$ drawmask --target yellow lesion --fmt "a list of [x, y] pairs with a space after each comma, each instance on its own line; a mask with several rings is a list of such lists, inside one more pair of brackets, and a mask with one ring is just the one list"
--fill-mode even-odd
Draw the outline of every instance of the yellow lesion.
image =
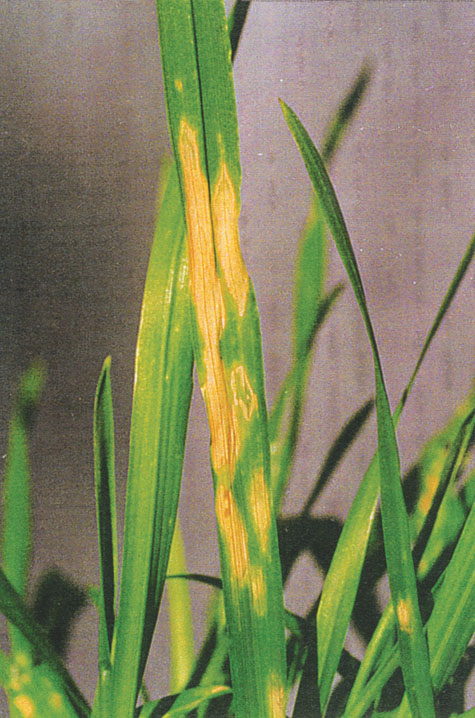
[[250, 485], [249, 502], [255, 532], [262, 552], [266, 553], [268, 548], [271, 525], [271, 516], [269, 494], [266, 483], [263, 468], [260, 468], [254, 472]]
[[250, 584], [252, 600], [254, 609], [257, 615], [261, 617], [265, 615], [267, 607], [267, 598], [266, 587], [262, 568], [253, 566], [250, 571]]
[[52, 692], [49, 698], [49, 702], [51, 706], [53, 709], [58, 711], [62, 709], [63, 707], [63, 701], [62, 697], [59, 693], [55, 692]]
[[250, 421], [254, 412], [258, 409], [257, 397], [253, 390], [246, 370], [244, 366], [240, 365], [231, 370], [230, 383], [235, 407], [239, 407], [241, 413], [246, 421]]
[[429, 511], [438, 486], [445, 461], [446, 452], [445, 452], [433, 462], [431, 469], [425, 480], [425, 488], [418, 502], [419, 511], [425, 516]]
[[224, 469], [230, 484], [234, 475], [235, 464], [240, 451], [239, 427], [230, 397], [226, 371], [220, 354], [219, 343], [226, 321], [226, 316], [221, 284], [217, 273], [209, 198], [209, 185], [201, 166], [197, 132], [182, 118], [179, 133], [179, 151], [184, 177], [190, 284], [198, 327], [204, 343], [202, 360], [206, 371], [205, 383], [201, 386], [207, 407], [211, 438], [211, 456], [214, 470], [219, 473]]
[[14, 698], [13, 703], [20, 713], [23, 718], [34, 718], [35, 712], [35, 707], [33, 702], [29, 696], [23, 695], [19, 695]]
[[224, 543], [229, 560], [231, 574], [231, 578], [241, 583], [247, 579], [249, 567], [249, 557], [247, 533], [241, 516], [231, 489], [223, 485], [218, 485], [216, 495], [216, 514], [221, 537]]
[[249, 277], [242, 256], [239, 240], [238, 220], [239, 216], [239, 207], [233, 183], [229, 174], [227, 164], [222, 160], [212, 196], [213, 227], [219, 264], [228, 290], [237, 305], [240, 316], [244, 316], [249, 290]]
[[401, 629], [407, 633], [413, 633], [413, 617], [414, 619], [413, 609], [411, 603], [409, 599], [400, 599], [398, 602], [396, 611], [399, 625]]
[[270, 718], [282, 718], [285, 714], [285, 690], [282, 682], [276, 674], [272, 674], [268, 680], [267, 689], [267, 699], [269, 710], [269, 714]]
[[15, 661], [20, 667], [25, 668], [29, 667], [31, 666], [31, 662], [27, 654], [23, 653], [24, 652], [20, 652], [15, 655]]
[[183, 84], [182, 80], [177, 78], [176, 80], [175, 78], [175, 86], [178, 91], [181, 92], [183, 91]]

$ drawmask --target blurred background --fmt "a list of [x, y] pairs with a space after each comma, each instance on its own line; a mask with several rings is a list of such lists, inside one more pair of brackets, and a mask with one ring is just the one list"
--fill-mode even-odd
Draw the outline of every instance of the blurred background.
[[[150, 0], [8, 0], [0, 4], [0, 82], [1, 226], [0, 322], [1, 447], [6, 447], [8, 417], [20, 373], [38, 356], [46, 362], [48, 377], [33, 439], [35, 547], [34, 578], [50, 565], [62, 568], [84, 585], [98, 580], [92, 464], [92, 411], [95, 386], [104, 357], [112, 354], [120, 510], [123, 514], [134, 351], [142, 292], [153, 231], [160, 163], [169, 155], [154, 2]], [[473, 36], [475, 5], [470, 2], [279, 2], [253, 1], [235, 67], [243, 173], [241, 235], [245, 259], [255, 284], [261, 312], [268, 397], [271, 402], [290, 365], [293, 271], [297, 241], [309, 207], [310, 184], [277, 102], [280, 96], [297, 112], [318, 145], [333, 111], [367, 59], [373, 66], [373, 77], [366, 96], [330, 171], [360, 264], [393, 407], [409, 377], [428, 329], [473, 230], [474, 149]], [[371, 357], [356, 304], [347, 288], [319, 338], [293, 480], [284, 510], [290, 514], [301, 507], [333, 439], [346, 420], [373, 393]], [[398, 431], [404, 470], [415, 460], [424, 441], [443, 423], [469, 391], [473, 378], [474, 316], [472, 267], [427, 358]], [[206, 428], [198, 395], [193, 404], [181, 508], [190, 571], [217, 574], [218, 564]], [[375, 445], [375, 427], [371, 420], [321, 497], [315, 513], [342, 516], [347, 511]], [[95, 682], [95, 615], [89, 607], [75, 628], [70, 664], [89, 698]], [[305, 610], [317, 593], [320, 577], [304, 556], [289, 584], [289, 608]], [[166, 651], [159, 645], [147, 676], [154, 693], [167, 690]], [[209, 588], [196, 588], [197, 637], [203, 635]], [[336, 251], [330, 249], [328, 286], [345, 279]]]

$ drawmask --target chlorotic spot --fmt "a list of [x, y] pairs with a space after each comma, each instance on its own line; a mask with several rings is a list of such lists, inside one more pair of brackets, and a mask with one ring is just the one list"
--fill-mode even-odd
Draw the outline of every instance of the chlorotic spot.
[[267, 607], [267, 596], [265, 583], [262, 568], [258, 567], [251, 567], [250, 574], [250, 584], [253, 607], [257, 615], [261, 617], [265, 615]]
[[216, 502], [216, 514], [221, 537], [229, 557], [230, 568], [232, 576], [237, 582], [243, 582], [248, 575], [249, 561], [247, 534], [234, 497], [230, 489], [222, 485], [217, 487]]
[[54, 692], [50, 695], [49, 699], [49, 703], [53, 709], [58, 711], [62, 710], [63, 706], [63, 701], [62, 697], [59, 693], [55, 692]]
[[436, 491], [439, 483], [439, 474], [433, 472], [427, 476], [426, 483], [426, 489], [419, 499], [418, 506], [421, 513], [425, 516], [429, 511]]
[[14, 692], [19, 692], [21, 689], [20, 675], [20, 670], [17, 664], [11, 665], [10, 674], [9, 688]]
[[244, 316], [249, 290], [249, 278], [241, 253], [238, 228], [239, 206], [233, 184], [226, 163], [222, 161], [212, 196], [212, 210], [214, 234], [218, 259], [228, 290], [237, 305], [240, 316]]
[[240, 365], [232, 370], [230, 378], [230, 382], [235, 406], [239, 407], [242, 415], [246, 421], [250, 421], [254, 412], [258, 408], [257, 397], [253, 390], [246, 370], [244, 366]]
[[181, 92], [183, 91], [183, 83], [181, 79], [176, 79], [175, 82], [175, 86], [178, 91]]
[[264, 475], [262, 468], [254, 472], [250, 485], [250, 493], [249, 497], [251, 513], [254, 527], [262, 553], [266, 553], [268, 548], [271, 525], [271, 517], [269, 495]]
[[34, 718], [35, 712], [35, 708], [31, 698], [25, 695], [19, 695], [14, 698], [13, 703], [20, 713], [23, 718]]
[[397, 605], [397, 616], [400, 628], [404, 631], [408, 633], [413, 633], [413, 612], [411, 604], [409, 599], [400, 599]]
[[21, 652], [15, 655], [15, 661], [20, 667], [25, 668], [29, 666], [30, 666], [30, 661], [27, 655]]
[[267, 698], [270, 718], [283, 718], [285, 715], [285, 692], [284, 687], [277, 675], [272, 674], [267, 685]]

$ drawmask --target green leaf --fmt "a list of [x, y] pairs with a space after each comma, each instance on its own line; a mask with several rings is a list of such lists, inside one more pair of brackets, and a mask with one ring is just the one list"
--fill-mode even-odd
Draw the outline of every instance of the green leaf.
[[[28, 450], [29, 439], [45, 378], [45, 371], [43, 365], [33, 365], [21, 378], [19, 389], [10, 421], [6, 465], [3, 487], [2, 562], [5, 573], [12, 585], [21, 596], [25, 598], [31, 557], [31, 507], [30, 470]], [[15, 627], [9, 626], [10, 645], [13, 654], [20, 652], [29, 653], [29, 644]]]
[[99, 546], [100, 583], [99, 636], [99, 665], [105, 667], [109, 665], [114, 627], [118, 577], [117, 537], [116, 514], [115, 479], [114, 434], [113, 408], [110, 375], [111, 358], [107, 357], [103, 365], [96, 390], [94, 409], [94, 463], [96, 506]]
[[[380, 473], [381, 508], [383, 523], [384, 540], [391, 594], [398, 620], [398, 634], [404, 680], [414, 715], [428, 718], [435, 715], [429, 675], [429, 664], [419, 607], [414, 569], [411, 558], [409, 528], [400, 479], [400, 467], [398, 449], [376, 341], [367, 307], [363, 286], [350, 240], [337, 198], [323, 163], [307, 132], [289, 106], [281, 103], [285, 118], [301, 153], [315, 190], [318, 196], [330, 230], [349, 278], [363, 318], [372, 350], [375, 374], [376, 402], [378, 433], [378, 457]], [[331, 687], [328, 683], [328, 673], [323, 673], [319, 660], [319, 678], [321, 709], [325, 709]], [[322, 686], [322, 677], [326, 680]]]
[[[192, 382], [192, 358], [188, 324], [188, 267], [184, 239], [184, 224], [176, 168], [172, 168], [157, 223], [146, 282], [136, 354], [134, 398], [132, 419], [122, 574], [118, 617], [116, 623], [114, 682], [109, 688], [114, 710], [128, 718], [135, 703], [151, 641], [161, 598], [174, 527]], [[247, 3], [237, 2], [230, 20], [232, 51], [236, 52], [248, 9]], [[137, 680], [129, 680], [132, 674]]]
[[187, 583], [179, 580], [173, 580], [173, 574], [186, 573], [186, 566], [185, 549], [179, 522], [177, 519], [175, 527], [168, 568], [167, 583], [169, 625], [170, 629], [170, 684], [169, 689], [172, 693], [176, 693], [184, 689], [190, 677], [195, 660], [193, 632], [193, 622], [190, 592]]
[[[332, 684], [339, 662], [342, 649], [352, 612], [368, 542], [377, 512], [377, 502], [379, 490], [379, 473], [376, 455], [364, 476], [347, 518], [324, 585], [318, 611], [319, 656], [322, 678], [328, 686]], [[448, 310], [472, 259], [475, 248], [475, 234], [471, 240], [451, 282], [424, 343], [415, 367], [396, 410], [393, 419], [396, 426], [425, 356], [441, 322]]]
[[322, 159], [328, 165], [333, 158], [335, 153], [339, 147], [344, 136], [355, 113], [360, 105], [371, 79], [372, 71], [371, 66], [365, 61], [353, 84], [343, 99], [324, 134], [324, 138], [322, 144]]
[[37, 624], [23, 600], [8, 580], [4, 572], [0, 568], [0, 610], [7, 619], [17, 627], [28, 641], [38, 657], [49, 665], [80, 718], [87, 718], [90, 714], [90, 708], [78, 688], [51, 645], [44, 630]]
[[192, 356], [188, 328], [187, 264], [183, 240], [184, 231], [176, 172], [172, 170], [158, 220], [146, 281], [136, 353], [134, 393], [132, 412], [123, 555], [118, 615], [115, 623], [112, 660], [111, 712], [118, 718], [129, 718], [134, 709], [153, 633], [162, 595], [174, 527], [181, 477], [187, 422], [192, 386]]
[[[425, 522], [419, 526], [413, 551], [413, 561], [417, 568], [417, 576], [419, 581], [426, 575], [446, 546], [441, 546], [437, 555], [433, 555], [430, 565], [426, 559], [418, 561], [424, 549], [435, 530], [445, 500], [451, 493], [461, 465], [465, 456], [473, 431], [475, 420], [474, 414], [472, 410], [462, 423], [457, 434], [454, 438], [449, 453], [445, 457], [437, 487], [432, 487], [429, 506], [425, 507]], [[385, 662], [383, 654], [392, 648], [394, 632], [395, 617], [392, 603], [388, 603], [368, 646], [348, 700], [346, 711], [349, 716], [354, 715], [363, 695], [367, 704], [367, 693], [365, 685], [369, 677], [375, 670], [378, 664], [382, 666]], [[393, 661], [393, 655], [389, 654], [388, 660]], [[377, 684], [373, 680], [372, 689]], [[445, 430], [441, 436], [447, 436]], [[423, 496], [424, 504], [427, 499]]]
[[178, 169], [187, 228], [193, 345], [198, 377], [207, 409], [211, 438], [211, 459], [216, 498], [216, 509], [233, 687], [233, 710], [237, 716], [284, 716], [285, 707], [285, 642], [282, 591], [275, 521], [270, 501], [269, 456], [260, 333], [254, 292], [240, 253], [238, 233], [241, 170], [239, 159], [237, 122], [230, 57], [223, 3], [217, 0], [170, 3], [158, 0], [160, 44], [171, 140]]
[[140, 711], [138, 718], [171, 718], [185, 715], [199, 706], [203, 703], [218, 697], [231, 693], [231, 689], [227, 686], [213, 685], [208, 686], [202, 686], [186, 690], [177, 696], [172, 696], [145, 704]]
[[475, 564], [475, 503], [467, 519], [451, 560], [444, 574], [443, 581], [437, 593], [434, 607], [427, 625], [428, 640], [431, 663], [431, 674], [434, 690], [438, 693], [453, 674], [475, 630], [475, 572], [473, 568]]

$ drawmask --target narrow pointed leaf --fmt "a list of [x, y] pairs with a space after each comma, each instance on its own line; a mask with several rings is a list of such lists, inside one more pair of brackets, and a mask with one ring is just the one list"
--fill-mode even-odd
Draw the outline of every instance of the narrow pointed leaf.
[[187, 264], [183, 244], [183, 223], [176, 175], [173, 168], [159, 216], [146, 281], [136, 354], [134, 393], [132, 414], [122, 570], [118, 615], [116, 620], [112, 655], [113, 673], [111, 710], [117, 718], [129, 718], [134, 709], [155, 625], [162, 594], [175, 520], [181, 478], [186, 430], [192, 385], [192, 356], [188, 330]]
[[324, 134], [324, 138], [322, 144], [322, 159], [328, 165], [333, 158], [336, 151], [340, 145], [344, 135], [348, 128], [351, 121], [360, 105], [369, 83], [371, 79], [372, 70], [369, 64], [365, 62], [352, 85], [339, 106], [327, 129]]
[[115, 479], [114, 432], [113, 409], [110, 375], [110, 356], [104, 362], [97, 387], [94, 406], [94, 460], [96, 507], [99, 543], [100, 583], [99, 632], [99, 665], [104, 667], [110, 663], [110, 654], [114, 628], [118, 573]]
[[[429, 666], [427, 648], [422, 628], [414, 569], [411, 558], [409, 528], [400, 479], [400, 467], [398, 449], [376, 341], [367, 307], [363, 286], [350, 240], [337, 198], [322, 161], [308, 134], [292, 110], [282, 103], [284, 115], [304, 160], [308, 172], [320, 201], [330, 230], [348, 275], [364, 321], [372, 350], [375, 374], [376, 402], [378, 433], [378, 459], [380, 475], [381, 506], [385, 547], [391, 593], [398, 619], [398, 633], [404, 679], [414, 717], [428, 718], [435, 716], [433, 699], [429, 676]], [[323, 709], [326, 705], [331, 686], [327, 684], [321, 687], [322, 671], [319, 663], [320, 698]]]
[[[379, 493], [379, 469], [376, 454], [362, 481], [345, 522], [342, 533], [324, 584], [317, 616], [319, 643], [319, 668], [324, 684], [330, 688], [337, 670], [344, 641], [350, 621], [368, 543], [377, 510], [377, 501]], [[393, 420], [396, 426], [430, 345], [465, 275], [475, 250], [475, 234], [471, 240], [451, 282], [427, 336], [412, 374], [394, 414]]]

